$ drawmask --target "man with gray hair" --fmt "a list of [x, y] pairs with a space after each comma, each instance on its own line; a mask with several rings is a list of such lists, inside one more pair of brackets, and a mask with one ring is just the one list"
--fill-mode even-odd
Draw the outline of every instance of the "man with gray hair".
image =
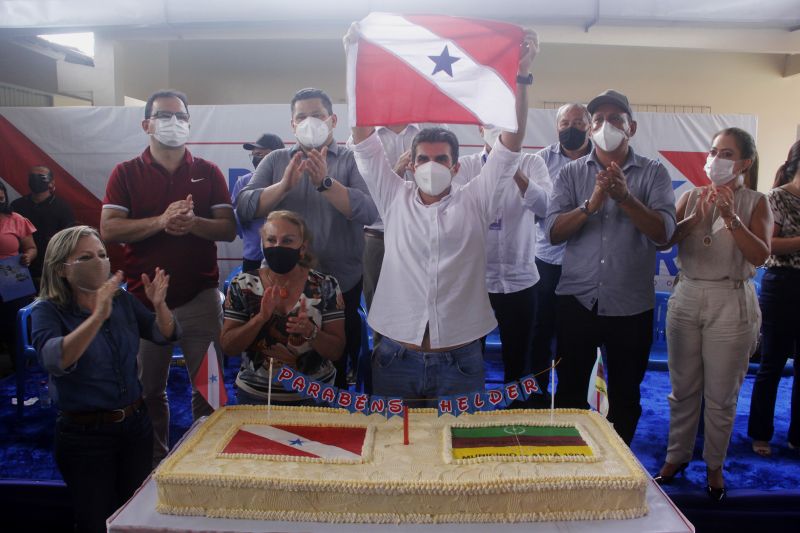
[[[540, 278], [534, 287], [536, 306], [532, 336], [531, 358], [532, 368], [536, 370], [549, 366], [554, 353], [553, 348], [557, 316], [555, 290], [561, 275], [562, 264], [565, 246], [564, 242], [553, 246], [544, 227], [544, 219], [540, 219], [537, 236], [535, 264]], [[556, 125], [559, 141], [544, 148], [536, 154], [544, 160], [551, 179], [555, 183], [562, 167], [566, 164], [588, 154], [593, 149], [588, 134], [591, 118], [585, 105], [578, 103], [567, 103], [558, 109], [556, 115]], [[542, 402], [549, 405], [549, 400], [541, 395]]]
[[587, 390], [598, 346], [605, 345], [608, 376], [609, 419], [627, 445], [632, 441], [641, 412], [640, 385], [646, 370], [652, 339], [652, 326], [655, 297], [653, 286], [656, 246], [668, 243], [676, 228], [675, 199], [669, 174], [661, 162], [637, 155], [629, 144], [637, 129], [627, 97], [615, 90], [608, 90], [594, 98], [587, 106], [592, 118], [590, 133], [594, 146], [590, 154], [564, 165], [555, 183], [545, 227], [552, 243], [566, 242], [562, 274], [556, 290], [558, 319], [557, 338], [559, 355], [557, 404], [561, 407], [588, 408]]

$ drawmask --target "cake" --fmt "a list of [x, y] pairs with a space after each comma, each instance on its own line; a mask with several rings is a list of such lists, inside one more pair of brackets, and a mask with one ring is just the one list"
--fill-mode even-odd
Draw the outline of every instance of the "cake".
[[374, 523], [510, 522], [633, 518], [646, 515], [645, 491], [649, 479], [608, 422], [596, 413], [580, 410], [556, 410], [552, 421], [549, 411], [512, 410], [439, 417], [433, 409], [414, 409], [409, 412], [409, 445], [403, 445], [403, 417], [387, 418], [319, 407], [234, 406], [219, 409], [159, 466], [154, 475], [158, 490], [157, 512], [172, 514], [290, 521]]

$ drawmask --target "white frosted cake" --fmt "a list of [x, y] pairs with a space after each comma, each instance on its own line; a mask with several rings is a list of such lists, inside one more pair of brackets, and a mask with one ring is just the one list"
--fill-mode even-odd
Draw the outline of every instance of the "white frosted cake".
[[172, 514], [324, 522], [385, 523], [504, 522], [635, 518], [646, 514], [645, 494], [648, 478], [610, 424], [594, 412], [558, 409], [552, 423], [548, 411], [514, 410], [439, 417], [432, 408], [409, 411], [409, 445], [403, 443], [403, 418], [366, 415], [325, 408], [277, 407], [236, 406], [219, 409], [156, 470], [159, 512]]

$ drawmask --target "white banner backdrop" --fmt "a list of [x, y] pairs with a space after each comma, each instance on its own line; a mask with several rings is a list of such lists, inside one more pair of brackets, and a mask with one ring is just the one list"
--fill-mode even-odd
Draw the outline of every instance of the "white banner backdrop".
[[[103, 198], [108, 178], [116, 163], [138, 156], [147, 145], [147, 137], [141, 127], [143, 108], [129, 107], [73, 107], [69, 108], [0, 108], [0, 113], [22, 136], [14, 142], [29, 142], [45, 153], [96, 197], [98, 204]], [[239, 176], [252, 170], [248, 152], [242, 148], [242, 143], [254, 141], [264, 132], [276, 133], [288, 143], [293, 142], [288, 104], [266, 104], [262, 105], [190, 106], [192, 130], [189, 148], [193, 154], [214, 162], [220, 167], [230, 186]], [[663, 161], [670, 172], [677, 197], [702, 179], [702, 168], [712, 135], [724, 127], [737, 126], [755, 135], [757, 128], [756, 116], [659, 113], [642, 113], [634, 115], [639, 128], [631, 143], [638, 153]], [[534, 151], [557, 140], [554, 110], [530, 109], [524, 150]], [[217, 244], [222, 280], [241, 261], [241, 240]], [[659, 254], [659, 274], [655, 281], [657, 290], [670, 290], [672, 278], [676, 272], [674, 250]], [[481, 149], [482, 143], [476, 126], [453, 125], [449, 128], [458, 136], [465, 154]], [[340, 119], [334, 133], [338, 142], [345, 142], [349, 135], [346, 105], [334, 105], [334, 111]], [[28, 192], [20, 189], [26, 178], [4, 176], [12, 198]]]

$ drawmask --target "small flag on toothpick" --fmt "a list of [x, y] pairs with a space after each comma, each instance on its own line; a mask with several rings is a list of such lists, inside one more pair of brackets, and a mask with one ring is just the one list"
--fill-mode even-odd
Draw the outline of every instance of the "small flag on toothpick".
[[602, 356], [600, 348], [597, 348], [597, 358], [590, 377], [587, 398], [589, 405], [598, 412], [607, 417], [609, 408], [608, 400], [607, 387]]
[[214, 410], [215, 410], [227, 403], [227, 395], [224, 383], [224, 376], [220, 368], [216, 351], [212, 342], [209, 347], [194, 380], [195, 386], [200, 393]]

